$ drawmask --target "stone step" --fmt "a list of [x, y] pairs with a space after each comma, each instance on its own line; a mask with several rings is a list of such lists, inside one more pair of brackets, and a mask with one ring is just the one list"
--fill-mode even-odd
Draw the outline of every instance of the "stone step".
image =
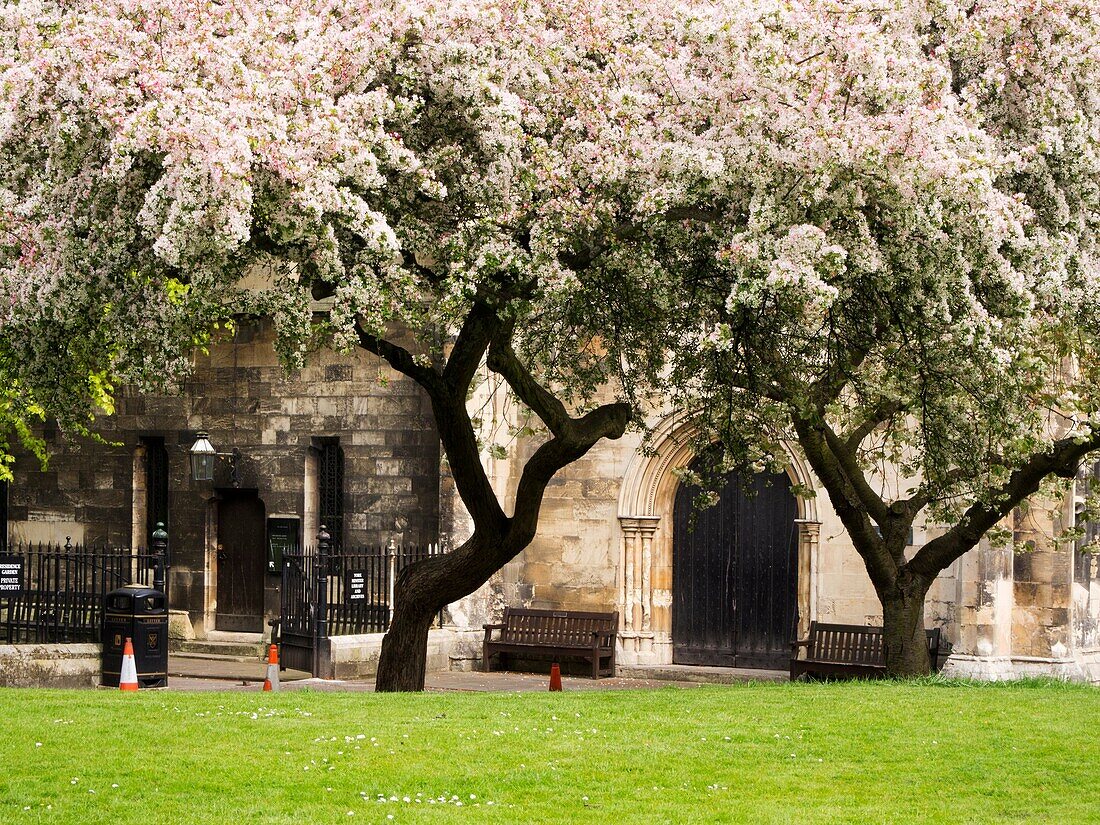
[[169, 647], [170, 654], [191, 654], [238, 657], [242, 660], [253, 661], [259, 661], [266, 658], [267, 650], [267, 645], [261, 642], [254, 642], [210, 640], [171, 640]]
[[170, 653], [170, 660], [196, 660], [220, 662], [248, 663], [251, 664], [259, 661], [266, 662], [266, 656], [262, 657], [252, 654], [245, 655], [219, 654], [180, 651], [172, 650]]
[[667, 681], [678, 681], [709, 684], [731, 684], [749, 682], [780, 682], [789, 680], [789, 672], [776, 670], [668, 664], [662, 665], [627, 665], [617, 664], [616, 675], [625, 678], [645, 679]]

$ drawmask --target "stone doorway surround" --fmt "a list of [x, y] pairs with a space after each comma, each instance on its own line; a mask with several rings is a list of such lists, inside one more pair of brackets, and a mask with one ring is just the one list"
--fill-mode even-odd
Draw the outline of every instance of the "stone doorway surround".
[[[617, 583], [617, 606], [620, 616], [618, 661], [625, 665], [668, 665], [672, 663], [671, 615], [672, 611], [672, 510], [679, 478], [676, 472], [688, 466], [696, 455], [695, 446], [700, 428], [691, 420], [675, 413], [663, 419], [654, 429], [648, 451], [636, 451], [626, 472], [619, 496], [618, 517], [621, 533], [621, 552]], [[809, 622], [817, 615], [817, 563], [820, 526], [815, 498], [796, 495], [798, 510], [798, 536], [797, 595], [800, 636], [808, 632]], [[807, 465], [794, 451], [788, 448], [789, 474], [793, 483], [807, 489], [818, 489]]]

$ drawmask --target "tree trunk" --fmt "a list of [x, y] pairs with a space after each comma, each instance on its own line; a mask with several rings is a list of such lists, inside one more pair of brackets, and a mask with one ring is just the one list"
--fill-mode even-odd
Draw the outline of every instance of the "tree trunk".
[[424, 687], [428, 635], [433, 621], [443, 607], [477, 590], [513, 555], [506, 544], [500, 541], [488, 542], [476, 535], [450, 553], [419, 561], [403, 569], [398, 575], [395, 588], [393, 612], [390, 626], [383, 639], [374, 688], [379, 692], [421, 691]]
[[[394, 612], [389, 630], [383, 640], [376, 681], [378, 691], [418, 691], [423, 689], [427, 640], [433, 617], [442, 607], [475, 591], [534, 539], [544, 491], [557, 472], [583, 456], [600, 440], [621, 438], [633, 411], [627, 403], [607, 403], [574, 419], [562, 401], [540, 384], [510, 345], [514, 322], [503, 320], [492, 306], [478, 298], [465, 318], [443, 371], [421, 364], [407, 349], [358, 328], [361, 347], [386, 359], [394, 368], [417, 381], [429, 395], [440, 439], [458, 492], [474, 524], [474, 536], [450, 554], [412, 564], [400, 573], [396, 584]], [[513, 516], [507, 517], [482, 464], [480, 448], [465, 400], [484, 355], [489, 369], [502, 376], [519, 399], [540, 418], [552, 434], [524, 464], [514, 495]]]
[[927, 586], [915, 581], [905, 581], [906, 577], [902, 574], [893, 588], [880, 596], [883, 608], [884, 648], [887, 677], [904, 678], [928, 675], [931, 670], [924, 620], [924, 608]]
[[424, 690], [427, 640], [430, 628], [437, 611], [397, 600], [389, 629], [383, 638], [377, 672], [375, 689], [379, 692], [411, 692]]

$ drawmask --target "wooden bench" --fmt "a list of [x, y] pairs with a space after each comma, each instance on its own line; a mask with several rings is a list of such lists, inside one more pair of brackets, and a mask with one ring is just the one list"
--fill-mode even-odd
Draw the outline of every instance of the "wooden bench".
[[619, 613], [524, 609], [507, 607], [501, 624], [485, 624], [483, 671], [490, 672], [492, 656], [504, 654], [523, 657], [580, 659], [591, 663], [593, 678], [615, 675], [615, 645]]
[[[793, 681], [804, 675], [859, 678], [877, 678], [885, 675], [883, 628], [851, 625], [811, 622], [808, 638], [792, 643], [792, 653], [790, 665], [790, 677]], [[932, 669], [937, 671], [940, 646], [940, 629], [926, 630]], [[806, 649], [805, 658], [798, 659], [800, 648]]]

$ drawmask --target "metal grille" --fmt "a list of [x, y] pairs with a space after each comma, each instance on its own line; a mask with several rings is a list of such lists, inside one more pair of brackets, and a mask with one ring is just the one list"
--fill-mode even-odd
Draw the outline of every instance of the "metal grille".
[[4, 481], [0, 481], [0, 551], [6, 550], [8, 542], [8, 482]]
[[147, 520], [145, 536], [146, 548], [153, 546], [151, 538], [158, 522], [169, 528], [168, 497], [168, 455], [163, 438], [144, 438], [142, 440], [146, 448], [145, 455], [146, 485], [146, 508]]
[[344, 456], [342, 448], [337, 441], [326, 441], [320, 445], [319, 468], [319, 522], [327, 526], [334, 547], [343, 546], [344, 530], [344, 508], [343, 504], [344, 484]]

